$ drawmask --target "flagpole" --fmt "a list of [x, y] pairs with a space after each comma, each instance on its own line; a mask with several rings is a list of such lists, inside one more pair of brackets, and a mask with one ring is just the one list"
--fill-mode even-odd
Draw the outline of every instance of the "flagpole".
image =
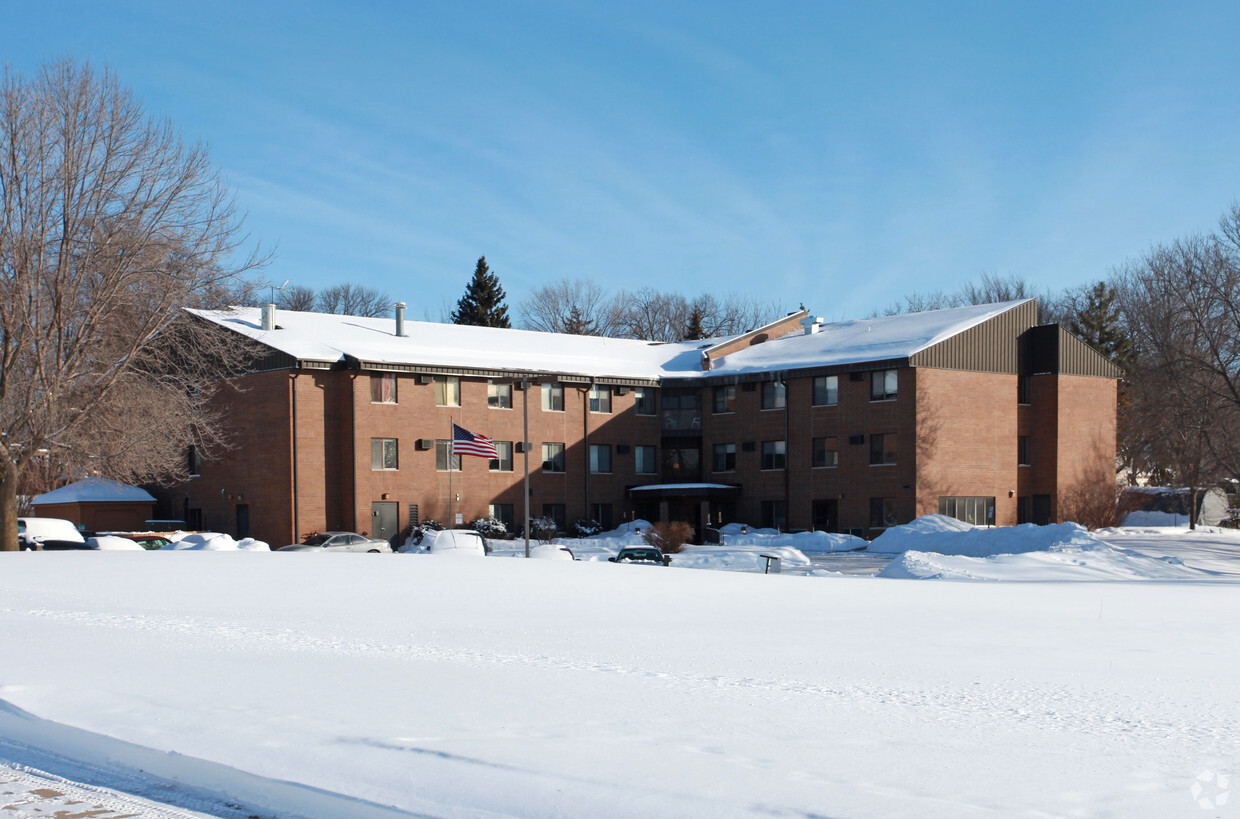
[[455, 458], [455, 449], [454, 420], [450, 415], [450, 427], [448, 439], [449, 445], [449, 451], [447, 455], [447, 466], [449, 473], [449, 514], [446, 528], [455, 529], [454, 514], [453, 469]]
[[529, 452], [530, 444], [528, 430], [528, 395], [530, 383], [528, 378], [524, 378], [522, 382], [523, 404], [523, 444], [522, 448], [524, 457], [524, 523], [525, 557], [530, 558], [530, 499], [529, 476]]

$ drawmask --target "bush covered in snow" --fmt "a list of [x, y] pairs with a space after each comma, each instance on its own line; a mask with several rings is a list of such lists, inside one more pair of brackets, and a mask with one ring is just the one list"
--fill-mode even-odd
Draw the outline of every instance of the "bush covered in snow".
[[530, 519], [530, 537], [544, 544], [551, 543], [558, 531], [557, 523], [552, 519], [544, 516]]
[[578, 538], [591, 537], [597, 535], [603, 531], [603, 527], [601, 523], [592, 519], [580, 518], [572, 525], [571, 530], [572, 534]]
[[508, 535], [508, 530], [506, 524], [499, 520], [491, 517], [480, 517], [473, 520], [470, 525], [476, 531], [488, 538], [506, 538]]

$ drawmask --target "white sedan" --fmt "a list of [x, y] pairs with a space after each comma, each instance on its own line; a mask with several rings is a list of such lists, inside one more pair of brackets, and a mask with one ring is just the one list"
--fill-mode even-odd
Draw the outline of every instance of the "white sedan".
[[352, 552], [373, 553], [392, 552], [391, 548], [387, 541], [379, 540], [352, 532], [330, 531], [311, 535], [299, 544], [293, 544], [281, 547], [276, 551], [303, 552]]

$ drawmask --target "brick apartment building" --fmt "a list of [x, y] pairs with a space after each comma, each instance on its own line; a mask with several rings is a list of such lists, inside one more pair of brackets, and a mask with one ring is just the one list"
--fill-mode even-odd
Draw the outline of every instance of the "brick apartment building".
[[[729, 522], [874, 534], [932, 511], [995, 526], [1057, 520], [1065, 496], [1087, 482], [1114, 479], [1117, 370], [1095, 351], [1056, 325], [1036, 326], [1036, 302], [1027, 300], [828, 324], [799, 312], [743, 336], [671, 344], [404, 321], [402, 304], [393, 318], [364, 318], [252, 308], [192, 315], [253, 340], [262, 352], [237, 392], [227, 392], [235, 446], [216, 460], [202, 461], [190, 452], [195, 478], [160, 495], [160, 515], [184, 516], [189, 525], [286, 544], [312, 531], [346, 529], [392, 538], [420, 520], [434, 519], [449, 525], [489, 515], [520, 526], [525, 458], [529, 458], [531, 515], [549, 515], [563, 527], [589, 517], [610, 527], [630, 518], [687, 520], [697, 528]], [[450, 456], [451, 424], [494, 438], [501, 459]]]

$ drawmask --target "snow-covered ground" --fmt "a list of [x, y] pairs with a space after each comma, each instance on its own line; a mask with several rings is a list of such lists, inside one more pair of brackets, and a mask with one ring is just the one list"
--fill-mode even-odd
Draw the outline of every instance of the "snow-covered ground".
[[[0, 558], [0, 761], [217, 815], [243, 817], [563, 816], [1240, 816], [1240, 800], [1228, 803], [1230, 777], [1240, 772], [1240, 533], [1226, 530], [1064, 530], [1046, 547], [1001, 555], [977, 539], [1033, 539], [1034, 534], [953, 533], [931, 520], [914, 550], [895, 554], [886, 573], [1007, 582], [953, 582], [846, 576], [821, 567], [857, 555], [814, 538], [765, 532], [725, 533], [725, 545], [691, 548], [666, 568], [605, 562], [633, 533], [570, 543], [579, 561], [504, 559], [524, 546], [512, 541], [487, 560], [456, 560], [428, 555], [282, 554], [234, 549], [20, 553]], [[780, 554], [784, 575], [761, 575], [760, 554]]]

